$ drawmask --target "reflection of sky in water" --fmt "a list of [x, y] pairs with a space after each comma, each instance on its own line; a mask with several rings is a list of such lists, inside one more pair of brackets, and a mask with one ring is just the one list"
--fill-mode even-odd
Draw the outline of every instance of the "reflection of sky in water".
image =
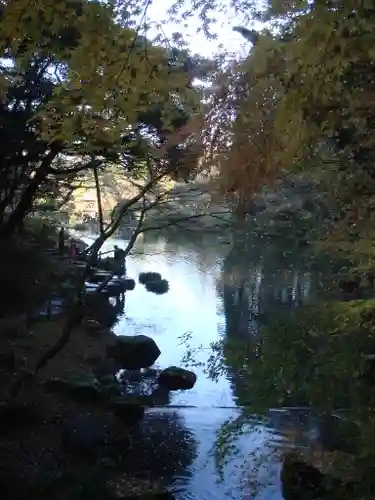
[[[223, 305], [217, 294], [217, 289], [224, 252], [219, 256], [212, 247], [202, 258], [195, 250], [169, 245], [159, 238], [158, 242], [147, 245], [139, 244], [135, 253], [127, 258], [127, 274], [137, 281], [135, 290], [126, 294], [125, 313], [114, 329], [116, 333], [122, 335], [147, 334], [155, 339], [161, 351], [157, 364], [162, 368], [172, 365], [179, 365], [187, 349], [179, 337], [190, 333], [189, 345], [193, 348], [199, 348], [195, 356], [197, 361], [207, 361], [209, 343], [225, 335], [225, 322]], [[174, 393], [171, 399], [172, 405], [181, 405], [179, 412], [186, 425], [194, 434], [199, 444], [198, 456], [192, 467], [193, 474], [188, 478], [176, 479], [175, 488], [181, 487], [181, 493], [176, 494], [177, 498], [186, 499], [233, 498], [267, 500], [280, 500], [279, 469], [280, 465], [270, 452], [272, 443], [282, 440], [282, 429], [258, 423], [239, 442], [240, 454], [225, 468], [224, 483], [217, 483], [214, 461], [210, 453], [217, 433], [226, 420], [236, 414], [230, 382], [223, 375], [217, 383], [206, 377], [201, 368], [193, 368], [199, 377], [193, 390]], [[158, 271], [169, 281], [170, 291], [164, 295], [157, 295], [147, 292], [144, 286], [138, 284], [138, 274], [145, 271]], [[267, 293], [269, 282], [261, 289], [264, 270], [258, 265], [253, 268], [249, 299], [254, 310], [260, 296]], [[287, 283], [279, 285], [277, 292], [285, 302], [288, 294], [295, 298], [297, 285], [296, 274], [291, 272]], [[103, 246], [102, 251], [112, 250], [114, 244], [124, 248], [124, 240], [112, 239]], [[308, 293], [309, 276], [300, 278], [299, 286], [304, 297]], [[255, 481], [258, 494], [251, 497], [251, 480]], [[262, 454], [261, 467], [255, 459]]]

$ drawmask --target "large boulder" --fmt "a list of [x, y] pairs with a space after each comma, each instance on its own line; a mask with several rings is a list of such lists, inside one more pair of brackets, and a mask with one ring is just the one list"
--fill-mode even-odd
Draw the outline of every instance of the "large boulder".
[[197, 378], [194, 372], [182, 368], [171, 366], [161, 372], [158, 379], [159, 385], [169, 390], [185, 390], [192, 389], [196, 382]]
[[109, 296], [113, 296], [114, 297], [118, 296], [125, 291], [125, 287], [124, 286], [121, 282], [117, 281], [111, 281], [105, 286], [104, 290]]
[[134, 290], [134, 289], [136, 285], [135, 280], [131, 278], [123, 278], [123, 280], [122, 280], [124, 284], [125, 290], [131, 291]]
[[143, 272], [139, 274], [139, 283], [144, 284], [144, 285], [147, 283], [151, 281], [157, 281], [162, 279], [161, 274], [157, 272]]
[[147, 291], [160, 295], [167, 293], [169, 290], [169, 285], [168, 281], [164, 279], [159, 279], [161, 280], [151, 280], [147, 282], [146, 282], [145, 286]]
[[137, 335], [135, 336], [125, 336], [117, 337], [116, 342], [115, 342], [107, 347], [107, 357], [115, 360], [120, 364], [122, 368], [133, 370], [151, 367], [159, 357], [161, 353], [155, 341], [150, 337], [143, 335]]

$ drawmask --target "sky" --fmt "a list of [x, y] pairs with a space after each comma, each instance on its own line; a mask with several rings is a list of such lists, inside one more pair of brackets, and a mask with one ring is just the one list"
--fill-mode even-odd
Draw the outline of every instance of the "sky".
[[[162, 27], [163, 31], [170, 40], [173, 32], [179, 32], [183, 34], [191, 51], [207, 57], [222, 50], [218, 47], [221, 43], [227, 51], [235, 53], [239, 55], [245, 55], [248, 53], [250, 44], [238, 33], [232, 30], [233, 27], [240, 25], [251, 29], [259, 27], [254, 24], [245, 26], [241, 22], [234, 14], [226, 15], [219, 13], [216, 15], [217, 21], [215, 24], [214, 29], [218, 36], [217, 40], [211, 41], [207, 40], [204, 34], [196, 32], [201, 23], [197, 16], [188, 20], [185, 27], [181, 24], [166, 23]], [[147, 19], [153, 26], [148, 34], [152, 35], [160, 33], [160, 29], [154, 25], [163, 21], [169, 18], [167, 12], [174, 0], [153, 0], [147, 11]]]

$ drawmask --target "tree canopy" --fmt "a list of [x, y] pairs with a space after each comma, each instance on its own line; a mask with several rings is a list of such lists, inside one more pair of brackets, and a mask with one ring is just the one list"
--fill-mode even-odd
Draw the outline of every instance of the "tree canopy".
[[[0, 217], [4, 222], [2, 232], [12, 232], [31, 208], [34, 198], [49, 189], [51, 193], [70, 185], [82, 173], [104, 168], [109, 164], [121, 164], [125, 175], [132, 175], [144, 167], [146, 157], [155, 174], [161, 167], [176, 175], [184, 153], [192, 153], [192, 140], [189, 146], [184, 143], [191, 134], [188, 124], [192, 116], [200, 110], [200, 91], [192, 85], [194, 71], [198, 71], [202, 61], [176, 49], [172, 51], [156, 45], [122, 22], [119, 16], [119, 3], [83, 0], [56, 2], [36, 1], [31, 10], [26, 0], [1, 3], [0, 42], [2, 56], [0, 70], [1, 103], [0, 116], [3, 141], [1, 146], [2, 166], [0, 173]], [[179, 57], [181, 64], [174, 64]], [[195, 167], [194, 159], [189, 164]]]
[[[209, 25], [210, 13], [218, 9], [235, 8], [239, 16], [263, 21], [264, 29], [255, 36], [248, 56], [238, 61], [231, 61], [218, 76], [211, 95], [206, 127], [207, 162], [220, 167], [220, 184], [224, 193], [233, 193], [240, 204], [248, 201], [263, 183], [271, 182], [285, 171], [297, 167], [316, 175], [317, 158], [320, 172], [329, 173], [329, 187], [335, 197], [339, 198], [348, 217], [358, 217], [359, 207], [365, 197], [369, 202], [373, 189], [372, 158], [374, 147], [371, 131], [374, 112], [372, 104], [374, 55], [373, 44], [375, 15], [372, 2], [348, 1], [309, 1], [281, 2], [277, 1], [253, 2], [235, 1], [194, 2], [194, 8]], [[242, 32], [246, 36], [253, 31], [240, 27], [236, 30]], [[175, 8], [176, 15], [182, 9], [181, 4]], [[335, 189], [331, 188], [335, 178]]]

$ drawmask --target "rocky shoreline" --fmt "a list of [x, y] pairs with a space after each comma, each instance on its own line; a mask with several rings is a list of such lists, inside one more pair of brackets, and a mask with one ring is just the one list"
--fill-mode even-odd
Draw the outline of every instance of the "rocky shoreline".
[[[81, 323], [74, 330], [68, 343], [35, 377], [31, 377], [18, 397], [0, 408], [0, 421], [3, 434], [0, 449], [0, 489], [5, 500], [39, 499], [46, 495], [51, 499], [81, 499], [90, 497], [110, 499], [142, 497], [147, 492], [147, 498], [172, 498], [166, 491], [167, 476], [157, 471], [161, 468], [172, 474], [174, 454], [181, 454], [181, 439], [171, 444], [171, 424], [179, 435], [180, 430], [176, 422], [163, 423], [152, 410], [153, 405], [168, 405], [170, 391], [193, 388], [196, 380], [194, 373], [179, 367], [167, 367], [163, 370], [154, 366], [161, 352], [153, 339], [143, 335], [119, 337], [112, 332], [110, 325], [97, 320], [98, 301], [104, 303], [116, 291], [107, 289], [104, 294], [94, 292], [87, 287], [87, 302]], [[41, 355], [58, 342], [64, 328], [67, 314], [62, 306], [51, 314], [37, 315], [31, 319], [29, 313], [2, 319], [4, 326], [0, 358], [1, 394], [3, 402], [8, 390], [21, 373], [32, 373]], [[67, 259], [60, 259], [51, 251], [50, 258], [55, 260], [60, 273], [66, 277], [65, 283], [54, 291], [55, 295], [64, 289], [73, 290], [82, 265]], [[161, 425], [162, 433], [157, 446], [147, 438], [154, 425]], [[119, 286], [115, 293], [127, 293], [124, 286]], [[156, 474], [149, 478], [151, 468]], [[94, 296], [96, 304], [89, 304]]]

